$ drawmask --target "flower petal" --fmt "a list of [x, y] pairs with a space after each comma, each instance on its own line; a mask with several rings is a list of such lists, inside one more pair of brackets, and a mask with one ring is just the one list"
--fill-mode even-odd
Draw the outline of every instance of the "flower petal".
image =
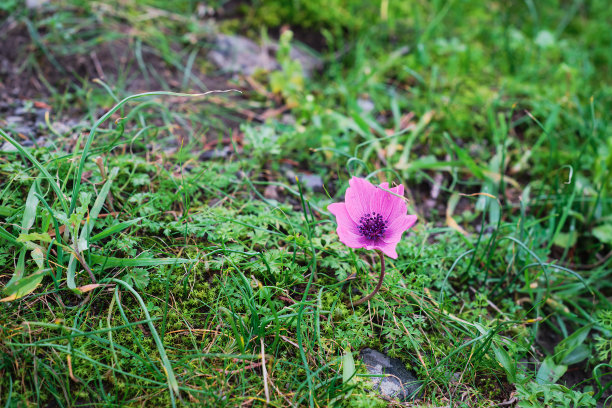
[[403, 234], [406, 230], [412, 227], [416, 223], [417, 219], [417, 215], [402, 215], [391, 222], [387, 230], [383, 239], [384, 243], [392, 243], [396, 244], [400, 241]]
[[353, 177], [348, 181], [350, 186], [347, 190], [345, 196], [345, 201], [347, 210], [350, 216], [355, 223], [358, 223], [361, 217], [365, 214], [370, 213], [370, 201], [377, 191], [376, 187], [363, 178]]
[[360, 248], [364, 247], [362, 238], [357, 231], [357, 226], [353, 220], [352, 220], [347, 211], [347, 207], [345, 203], [332, 203], [327, 208], [336, 218], [338, 226], [336, 231], [341, 242], [350, 247], [355, 248]]
[[336, 218], [338, 226], [348, 230], [351, 232], [356, 233], [357, 229], [357, 225], [352, 219], [347, 211], [347, 207], [345, 203], [331, 203], [327, 208]]
[[376, 249], [380, 250], [386, 255], [393, 259], [397, 259], [398, 255], [396, 251], [396, 247], [397, 243], [388, 243], [382, 242], [378, 244]]
[[397, 195], [389, 194], [391, 198], [391, 204], [389, 205], [388, 216], [387, 220], [391, 222], [400, 217], [406, 215], [407, 211], [407, 207], [405, 199], [403, 198], [404, 190], [403, 185], [399, 185], [399, 186], [389, 189]]
[[401, 184], [397, 186], [390, 189], [392, 192], [398, 195], [403, 197], [404, 191], [404, 186]]
[[395, 218], [406, 213], [407, 209], [406, 205], [403, 199], [403, 186], [401, 185], [390, 189], [388, 183], [385, 182], [380, 184], [376, 190], [374, 195], [371, 200], [371, 205], [370, 210], [379, 213], [385, 221], [393, 220]]
[[338, 235], [341, 242], [349, 247], [354, 248], [363, 248], [365, 245], [362, 239], [362, 237], [340, 226], [339, 225], [336, 231]]
[[371, 211], [376, 212], [382, 216], [386, 220], [388, 216], [388, 208], [391, 203], [390, 198], [391, 194], [388, 193], [389, 187], [388, 183], [384, 182], [379, 185], [371, 199], [370, 204]]

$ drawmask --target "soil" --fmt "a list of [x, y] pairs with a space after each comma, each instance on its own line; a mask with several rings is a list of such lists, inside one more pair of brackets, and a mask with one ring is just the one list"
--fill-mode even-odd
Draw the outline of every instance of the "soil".
[[[40, 44], [40, 40], [33, 39], [26, 23], [4, 15], [0, 12], [0, 99], [0, 126], [21, 135], [21, 139], [35, 143], [41, 136], [41, 132], [48, 133], [44, 121], [45, 112], [52, 108], [44, 102], [69, 90], [76, 90], [98, 78], [109, 84], [124, 83], [123, 89], [127, 94], [163, 90], [190, 92], [202, 92], [210, 90], [239, 89], [243, 94], [225, 94], [221, 97], [213, 96], [208, 98], [208, 102], [216, 103], [231, 111], [233, 117], [241, 117], [246, 121], [262, 121], [286, 110], [283, 106], [278, 107], [279, 102], [268, 98], [266, 106], [259, 109], [242, 108], [243, 103], [259, 92], [248, 79], [240, 82], [241, 86], [235, 85], [237, 77], [210, 69], [205, 73], [195, 68], [191, 70], [192, 79], [182, 89], [184, 73], [163, 59], [155, 49], [142, 42], [140, 54], [144, 68], [138, 64], [135, 41], [131, 33], [132, 28], [123, 22], [115, 23], [113, 30], [122, 35], [118, 38], [92, 45], [91, 39], [79, 39], [72, 49], [87, 50], [82, 53], [67, 55], [54, 51], [54, 44]], [[205, 144], [210, 148], [220, 147], [218, 140], [224, 140], [220, 145], [229, 146], [232, 138], [236, 141], [242, 139], [238, 121], [223, 114], [224, 131], [220, 138], [216, 131], [207, 132]], [[63, 123], [74, 122], [85, 114], [83, 104], [74, 104], [59, 118], [50, 112], [51, 122], [59, 121]], [[208, 47], [203, 43], [192, 67], [206, 66]], [[229, 12], [215, 17], [222, 18], [235, 18], [236, 11], [229, 7]], [[87, 33], [100, 31], [104, 27], [87, 27]], [[26, 108], [34, 104], [36, 108], [26, 115]], [[37, 18], [44, 18], [46, 13], [42, 10]], [[180, 44], [172, 44], [176, 52], [180, 48]], [[39, 32], [40, 38], [44, 38], [45, 32]]]
[[[11, 132], [27, 146], [45, 144], [50, 132], [45, 123], [45, 114], [49, 112], [50, 122], [60, 125], [66, 132], [58, 131], [63, 134], [73, 129], [86, 112], [84, 104], [73, 104], [63, 111], [62, 118], [51, 112], [50, 99], [67, 91], [75, 91], [85, 84], [97, 86], [91, 82], [98, 78], [109, 84], [124, 82], [124, 91], [129, 94], [168, 89], [173, 91], [202, 92], [214, 89], [224, 89], [237, 88], [236, 84], [229, 84], [230, 76], [214, 73], [206, 75], [196, 69], [192, 70], [192, 80], [187, 83], [187, 89], [181, 89], [184, 73], [166, 62], [152, 47], [142, 44], [141, 53], [146, 68], [142, 69], [137, 62], [134, 40], [129, 34], [129, 26], [119, 24], [117, 30], [125, 36], [95, 45], [87, 45], [84, 40], [77, 45], [90, 52], [72, 55], [53, 55], [51, 46], [45, 45], [47, 52], [37, 45], [31, 35], [25, 22], [15, 20], [10, 17], [2, 21], [3, 16], [0, 12], [0, 91], [0, 127]], [[234, 112], [232, 106], [240, 103], [241, 98], [248, 97], [249, 89], [243, 89], [244, 94], [225, 94], [223, 98], [213, 97], [208, 101], [221, 104], [239, 116], [257, 118], [258, 112]], [[238, 135], [239, 124], [236, 120], [223, 116], [225, 132]], [[207, 132], [206, 136], [209, 142], [219, 141], [217, 132]], [[194, 66], [204, 59], [206, 50], [202, 48]], [[0, 150], [11, 148], [0, 143]]]
[[[0, 27], [0, 41], [3, 45], [0, 49], [0, 97], [5, 95], [22, 98], [34, 98], [48, 96], [54, 90], [61, 93], [67, 90], [75, 83], [91, 82], [96, 77], [113, 84], [121, 75], [125, 78], [126, 90], [130, 92], [141, 92], [163, 89], [166, 84], [173, 90], [180, 91], [183, 73], [172, 67], [149, 46], [142, 44], [142, 58], [146, 65], [146, 73], [138, 67], [133, 40], [128, 35], [130, 28], [125, 25], [119, 25], [119, 31], [127, 36], [99, 44], [87, 54], [67, 55], [63, 56], [50, 54], [45, 55], [32, 39], [25, 24], [8, 18]], [[196, 91], [205, 91], [211, 89], [228, 89], [228, 78], [221, 75], [215, 76], [207, 76], [199, 74], [192, 72], [207, 89], [192, 89]], [[28, 58], [34, 58], [34, 63], [28, 63]]]

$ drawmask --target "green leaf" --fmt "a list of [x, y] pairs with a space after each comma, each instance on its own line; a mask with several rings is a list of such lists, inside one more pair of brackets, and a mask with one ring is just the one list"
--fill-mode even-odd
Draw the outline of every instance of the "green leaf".
[[17, 283], [23, 276], [25, 272], [25, 256], [27, 252], [25, 247], [22, 247], [20, 251], [15, 270], [12, 277], [6, 285], [4, 290], [6, 294], [6, 288]]
[[480, 166], [478, 166], [469, 153], [455, 144], [453, 146], [455, 152], [460, 160], [470, 171], [475, 177], [482, 180], [486, 179], [485, 175], [483, 171]]
[[37, 266], [39, 270], [43, 269], [44, 267], [44, 254], [41, 248], [39, 247], [38, 247], [33, 250], [32, 249], [31, 255]]
[[516, 382], [516, 362], [512, 359], [510, 357], [507, 351], [501, 346], [493, 346], [493, 350], [497, 360], [500, 364], [505, 370], [507, 374], [508, 380], [511, 384]]
[[[91, 209], [89, 210], [85, 225], [81, 230], [77, 243], [77, 248], [81, 253], [89, 248], [89, 237], [99, 214], [106, 200], [106, 198], [110, 190], [111, 185], [120, 168], [116, 167], [111, 170], [111, 171], [108, 179], [100, 191]], [[90, 197], [87, 197], [86, 201], [83, 202], [83, 206], [88, 205]], [[80, 194], [84, 196], [84, 193]]]
[[565, 365], [569, 365], [576, 364], [590, 357], [591, 351], [589, 347], [584, 344], [582, 344], [568, 354], [565, 357], [561, 363]]
[[554, 361], [559, 364], [560, 364], [577, 348], [583, 344], [591, 328], [590, 324], [579, 329], [563, 340], [555, 347], [554, 352], [555, 350]]
[[536, 378], [536, 382], [539, 384], [547, 384], [556, 383], [563, 375], [567, 371], [568, 365], [559, 365], [554, 362], [553, 356], [547, 356], [544, 360], [537, 373]]
[[11, 207], [5, 206], [0, 206], [0, 216], [6, 217], [10, 217], [16, 210]]
[[2, 227], [0, 225], [0, 238], [8, 241], [12, 243], [13, 244], [20, 244], [14, 236]]
[[0, 300], [0, 302], [6, 302], [18, 299], [30, 293], [35, 290], [49, 270], [50, 269], [43, 269], [44, 265], [44, 254], [41, 248], [37, 247], [30, 253], [35, 262], [39, 270], [26, 277], [21, 277], [23, 271], [19, 272], [19, 268], [23, 267], [25, 248], [21, 251], [18, 263], [18, 269], [13, 277], [18, 276], [15, 280], [11, 279], [4, 289], [4, 293], [8, 296]]
[[81, 234], [81, 239], [88, 239], [91, 232], [93, 228], [95, 222], [105, 202], [111, 186], [120, 168], [116, 167], [111, 170], [111, 171], [108, 179], [100, 191], [89, 213], [89, 216], [87, 222], [87, 228], [84, 228]]
[[356, 372], [354, 359], [352, 353], [349, 351], [344, 354], [342, 358], [343, 378], [343, 383], [348, 383], [354, 376]]
[[76, 259], [73, 254], [70, 258], [67, 269], [66, 275], [67, 281], [66, 281], [68, 289], [75, 290], [76, 288], [75, 276], [76, 268]]
[[148, 185], [152, 182], [148, 174], [144, 173], [139, 173], [137, 174], [136, 174], [130, 178], [130, 181], [133, 186], [141, 186]]
[[135, 219], [118, 223], [107, 228], [101, 232], [95, 235], [89, 239], [89, 243], [93, 243], [126, 229], [142, 220], [145, 217], [140, 217]]
[[33, 241], [38, 241], [50, 243], [52, 239], [49, 234], [45, 232], [46, 233], [34, 233], [20, 234], [17, 238], [17, 242], [26, 243], [24, 242]]
[[553, 242], [556, 246], [558, 246], [562, 248], [569, 248], [573, 247], [576, 243], [578, 234], [577, 235], [576, 231], [573, 231], [569, 233], [558, 233], [555, 238]]
[[36, 210], [40, 200], [36, 196], [36, 185], [37, 184], [33, 183], [30, 189], [26, 200], [24, 212], [22, 220], [22, 230], [25, 234], [32, 227], [35, 221], [36, 215]]
[[104, 269], [118, 267], [140, 267], [164, 265], [170, 265], [190, 263], [196, 262], [196, 259], [174, 258], [132, 258], [134, 259], [122, 258], [108, 257], [92, 254], [90, 256], [93, 263], [103, 265]]
[[4, 293], [8, 295], [8, 296], [0, 300], [0, 302], [5, 302], [15, 300], [24, 296], [30, 293], [35, 290], [49, 270], [50, 269], [43, 269], [28, 276], [11, 285], [7, 285], [4, 290]]
[[549, 249], [556, 240], [558, 235], [560, 234], [561, 230], [565, 223], [567, 219], [569, 211], [575, 198], [578, 189], [574, 186], [572, 193], [567, 200], [562, 211], [561, 216], [558, 221], [551, 241], [548, 246]]
[[612, 244], [612, 224], [603, 224], [593, 229], [593, 235], [603, 243], [610, 244]]
[[149, 282], [149, 271], [145, 269], [141, 268], [135, 268], [126, 274], [123, 279], [125, 282], [132, 284], [132, 283], [140, 289], [144, 289], [148, 286]]
[[554, 34], [547, 30], [542, 30], [540, 31], [539, 31], [534, 41], [534, 43], [538, 46], [542, 48], [549, 48], [555, 45], [556, 44], [556, 40], [555, 39]]

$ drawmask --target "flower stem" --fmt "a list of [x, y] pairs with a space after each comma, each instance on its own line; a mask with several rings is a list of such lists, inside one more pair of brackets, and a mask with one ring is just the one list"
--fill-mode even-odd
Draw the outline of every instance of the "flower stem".
[[384, 279], [385, 271], [385, 263], [384, 254], [380, 250], [376, 250], [379, 256], [381, 261], [381, 269], [378, 283], [372, 292], [368, 295], [352, 303], [355, 306], [359, 305], [368, 301], [379, 291], [382, 285]]

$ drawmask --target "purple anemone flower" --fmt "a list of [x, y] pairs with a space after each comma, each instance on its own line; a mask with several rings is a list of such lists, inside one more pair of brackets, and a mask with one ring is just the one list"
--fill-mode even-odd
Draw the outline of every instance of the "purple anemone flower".
[[337, 231], [340, 241], [352, 248], [364, 248], [368, 250], [379, 250], [393, 259], [397, 258], [396, 246], [399, 242], [404, 232], [415, 224], [417, 220], [417, 215], [407, 215], [407, 207], [403, 198], [404, 188], [402, 184], [391, 189], [386, 182], [376, 186], [364, 179], [356, 177], [352, 177], [345, 195], [345, 202], [330, 204], [327, 208], [336, 218], [338, 226]]

